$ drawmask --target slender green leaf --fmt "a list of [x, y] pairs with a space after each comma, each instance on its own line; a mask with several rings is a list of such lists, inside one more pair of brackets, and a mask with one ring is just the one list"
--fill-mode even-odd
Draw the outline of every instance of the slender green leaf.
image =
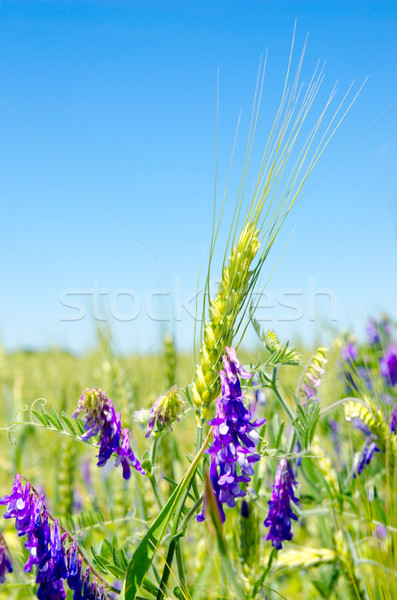
[[63, 410], [60, 416], [60, 417], [66, 425], [74, 437], [77, 437], [77, 433], [75, 428], [72, 422], [69, 418], [65, 413]]
[[185, 476], [176, 488], [137, 548], [128, 566], [123, 588], [121, 598], [125, 600], [135, 600], [139, 590], [161, 542], [167, 530], [169, 524], [177, 507], [186, 491], [198, 465], [211, 434], [211, 429], [206, 440], [192, 462]]

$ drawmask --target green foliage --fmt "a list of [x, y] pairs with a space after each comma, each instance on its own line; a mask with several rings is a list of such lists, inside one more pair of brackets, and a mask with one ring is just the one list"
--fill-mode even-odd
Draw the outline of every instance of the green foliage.
[[260, 370], [272, 368], [277, 368], [286, 365], [298, 366], [301, 362], [301, 357], [294, 348], [290, 346], [288, 340], [284, 346], [281, 345], [278, 338], [275, 333], [271, 330], [264, 332], [262, 331], [259, 322], [251, 315], [251, 321], [258, 336], [266, 348], [268, 356], [265, 357], [260, 366]]
[[313, 441], [320, 414], [320, 406], [317, 400], [308, 400], [305, 406], [297, 405], [297, 416], [293, 423], [301, 446], [303, 450], [309, 449]]

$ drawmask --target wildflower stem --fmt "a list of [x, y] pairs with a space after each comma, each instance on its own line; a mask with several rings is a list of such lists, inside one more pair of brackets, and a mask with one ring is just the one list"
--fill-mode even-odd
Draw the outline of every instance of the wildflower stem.
[[161, 495], [160, 490], [155, 476], [153, 473], [149, 473], [151, 474], [148, 474], [148, 478], [152, 487], [152, 489], [158, 505], [160, 509], [162, 509], [164, 505]]
[[280, 404], [287, 414], [292, 424], [294, 420], [294, 414], [292, 410], [289, 406], [287, 402], [282, 396], [279, 391], [277, 387], [277, 380], [278, 368], [273, 368], [273, 373], [271, 383], [271, 388], [276, 396]]
[[198, 509], [201, 505], [203, 501], [203, 493], [188, 513], [179, 528], [177, 532], [178, 534], [182, 534], [184, 530], [193, 516], [195, 515]]
[[186, 578], [184, 562], [181, 544], [181, 539], [179, 536], [176, 540], [176, 558], [179, 578], [182, 595], [187, 598], [188, 597], [186, 583]]
[[289, 451], [291, 454], [294, 450], [296, 441], [296, 432], [294, 428], [291, 435], [291, 438], [289, 447]]
[[368, 408], [367, 404], [362, 400], [355, 397], [346, 397], [324, 408], [320, 411], [320, 417], [330, 412], [336, 408], [347, 403], [348, 402], [352, 401], [356, 403], [360, 403], [367, 408]]
[[[185, 492], [177, 510], [172, 527], [170, 537], [170, 544], [168, 550], [161, 580], [156, 600], [162, 600], [166, 589], [170, 573], [175, 550], [180, 538], [177, 538], [179, 521], [190, 489], [190, 483]], [[197, 446], [199, 449], [189, 469], [188, 473], [192, 470], [197, 468], [199, 458], [202, 456], [205, 449], [208, 444], [213, 431], [212, 427], [211, 427], [204, 442], [201, 446]], [[178, 569], [181, 585], [185, 586], [185, 573], [183, 567], [182, 574], [179, 570], [179, 564]], [[197, 441], [202, 440], [202, 428], [199, 427], [197, 433]]]
[[155, 462], [158, 439], [155, 435], [152, 439], [150, 454], [150, 460], [152, 467], [152, 471], [147, 475], [149, 480], [152, 487], [153, 492], [159, 507], [161, 509], [163, 508], [164, 504], [155, 474]]

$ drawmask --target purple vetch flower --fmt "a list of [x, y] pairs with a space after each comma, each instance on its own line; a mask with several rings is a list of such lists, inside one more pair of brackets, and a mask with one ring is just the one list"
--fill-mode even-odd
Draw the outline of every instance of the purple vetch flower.
[[341, 353], [344, 360], [349, 364], [353, 362], [357, 359], [358, 353], [357, 349], [354, 343], [350, 342], [348, 342], [345, 344], [347, 345], [342, 348]]
[[390, 422], [390, 428], [392, 433], [397, 433], [397, 404], [394, 404]]
[[97, 465], [103, 467], [114, 453], [117, 455], [115, 463], [116, 467], [120, 462], [123, 466], [123, 477], [127, 480], [130, 476], [130, 468], [126, 465], [130, 465], [143, 474], [145, 474], [138, 459], [136, 458], [132, 449], [129, 445], [129, 430], [124, 429], [122, 441], [121, 414], [115, 412], [114, 406], [112, 400], [108, 398], [104, 391], [98, 388], [87, 388], [81, 396], [78, 402], [78, 407], [72, 415], [76, 419], [83, 411], [84, 413], [82, 418], [86, 432], [82, 435], [82, 439], [85, 441], [99, 434], [99, 442], [100, 446]]
[[92, 485], [92, 480], [90, 466], [90, 460], [88, 457], [83, 460], [81, 467], [81, 473], [85, 484], [89, 489]]
[[37, 596], [38, 600], [64, 600], [66, 597], [66, 593], [64, 589], [63, 582], [60, 580], [55, 580], [49, 579], [41, 581], [37, 592]]
[[125, 428], [123, 431], [123, 436], [120, 448], [119, 448], [115, 462], [115, 466], [121, 463], [123, 471], [123, 478], [127, 480], [131, 477], [131, 466], [144, 475], [145, 473], [139, 461], [135, 456], [133, 451], [129, 443], [129, 429]]
[[381, 374], [386, 381], [388, 385], [393, 386], [397, 384], [397, 346], [394, 344], [390, 344], [388, 348], [386, 353], [384, 357], [380, 359], [380, 370]]
[[244, 499], [243, 498], [241, 505], [241, 516], [244, 518], [248, 519], [249, 517], [249, 507], [248, 502]]
[[368, 390], [372, 391], [373, 387], [371, 378], [371, 374], [367, 367], [363, 366], [358, 366], [357, 368], [351, 365], [350, 370], [346, 370], [344, 373], [345, 379], [345, 390], [346, 394], [353, 394], [354, 392], [358, 392], [364, 388], [364, 385]]
[[379, 320], [372, 317], [368, 321], [366, 329], [369, 342], [370, 345], [375, 345], [389, 341], [392, 331], [391, 323], [389, 318], [387, 315], [383, 314]]
[[364, 435], [369, 436], [371, 435], [371, 431], [368, 427], [360, 418], [357, 417], [352, 420], [353, 427], [362, 432]]
[[[254, 472], [253, 464], [260, 459], [260, 455], [256, 453], [256, 447], [260, 440], [256, 428], [264, 424], [265, 419], [261, 419], [251, 422], [252, 414], [244, 405], [243, 398], [239, 376], [246, 380], [253, 376], [246, 372], [241, 365], [234, 349], [227, 347], [223, 362], [224, 370], [220, 371], [222, 395], [216, 402], [216, 417], [208, 422], [213, 428], [213, 443], [205, 452], [211, 455], [210, 476], [213, 491], [217, 501], [220, 517], [223, 523], [225, 521], [224, 504], [234, 508], [236, 498], [243, 497], [247, 494], [240, 486], [241, 483], [248, 483]], [[204, 501], [202, 513], [196, 518], [200, 521], [204, 521], [206, 504]]]
[[[299, 453], [302, 451], [302, 448], [298, 438], [296, 438], [294, 449], [294, 452]], [[295, 459], [294, 458], [294, 462], [296, 467], [296, 471], [297, 473], [297, 469], [301, 466], [302, 462], [302, 457], [300, 456]]]
[[154, 429], [155, 425], [161, 430], [168, 426], [172, 430], [171, 426], [174, 421], [178, 421], [183, 408], [184, 408], [184, 403], [178, 392], [177, 386], [173, 386], [166, 394], [161, 396], [156, 399], [152, 406], [148, 421], [148, 429], [145, 437], [149, 437]]
[[338, 456], [340, 456], [341, 450], [340, 437], [339, 439], [340, 428], [339, 424], [333, 419], [329, 418], [331, 419], [328, 419], [328, 424], [330, 428], [331, 432], [331, 438], [336, 452]]
[[388, 533], [387, 528], [385, 525], [381, 524], [377, 526], [375, 530], [375, 536], [379, 539], [381, 540], [386, 538]]
[[5, 583], [5, 577], [7, 572], [9, 573], [13, 572], [13, 568], [6, 549], [2, 540], [2, 536], [0, 533], [0, 583]]
[[291, 508], [291, 502], [297, 503], [300, 501], [295, 496], [293, 486], [297, 485], [292, 469], [289, 463], [286, 459], [281, 459], [278, 465], [275, 477], [271, 499], [268, 503], [269, 507], [269, 513], [264, 523], [265, 527], [271, 527], [265, 539], [271, 541], [273, 546], [277, 549], [281, 549], [283, 541], [292, 539], [291, 523], [291, 519], [297, 520], [298, 518]]
[[297, 393], [299, 399], [304, 407], [309, 400], [318, 401], [317, 395], [317, 391], [322, 382], [322, 376], [325, 372], [325, 366], [328, 362], [326, 356], [328, 349], [326, 348], [319, 348], [307, 367], [304, 371], [299, 382]]
[[[38, 584], [37, 595], [38, 600], [64, 600], [66, 596], [64, 585], [65, 580], [73, 591], [73, 600], [98, 600], [107, 598], [102, 586], [98, 587], [96, 580], [90, 582], [90, 571], [89, 566], [83, 576], [82, 571], [82, 558], [74, 542], [65, 550], [65, 543], [68, 536], [66, 532], [61, 535], [61, 529], [57, 520], [50, 517], [44, 504], [44, 495], [39, 496], [33, 491], [29, 482], [22, 486], [21, 477], [17, 473], [11, 494], [0, 499], [0, 504], [7, 504], [5, 518], [15, 518], [15, 525], [19, 535], [28, 537], [24, 547], [29, 551], [29, 557], [24, 568], [25, 572], [30, 573], [33, 567], [37, 567], [36, 583]], [[1, 579], [1, 546], [0, 548], [0, 581]]]
[[365, 445], [361, 458], [359, 459], [356, 468], [355, 466], [353, 477], [356, 478], [371, 461], [373, 457], [375, 452], [380, 453], [380, 450], [374, 441], [370, 438], [368, 438]]
[[374, 345], [380, 343], [380, 335], [377, 322], [375, 318], [371, 317], [368, 322], [366, 328], [368, 339], [370, 345]]

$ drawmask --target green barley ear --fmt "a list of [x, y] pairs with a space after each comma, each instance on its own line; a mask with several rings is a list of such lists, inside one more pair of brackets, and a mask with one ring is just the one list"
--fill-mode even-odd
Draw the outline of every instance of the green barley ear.
[[221, 363], [221, 359], [226, 347], [232, 343], [235, 331], [235, 326], [240, 310], [246, 299], [252, 274], [251, 266], [259, 248], [259, 233], [254, 224], [248, 224], [244, 228], [229, 258], [228, 264], [224, 267], [216, 296], [209, 304], [209, 321], [205, 322], [203, 340], [200, 352], [200, 361], [196, 368], [196, 375], [195, 382], [192, 387], [192, 398], [197, 407], [204, 409], [216, 398], [220, 390], [219, 377], [219, 370]]
[[[249, 170], [263, 89], [265, 68], [261, 66], [259, 70], [243, 167], [232, 221], [223, 261], [221, 278], [215, 298], [210, 298], [209, 288], [210, 274], [215, 247], [221, 224], [225, 206], [232, 160], [231, 160], [220, 212], [217, 218], [216, 180], [215, 189], [212, 235], [202, 312], [204, 324], [201, 333], [200, 353], [191, 394], [202, 424], [207, 417], [209, 407], [220, 391], [219, 374], [221, 359], [226, 347], [230, 345], [239, 346], [233, 341], [239, 329], [243, 328], [242, 336], [247, 326], [244, 309], [252, 303], [254, 312], [260, 298], [253, 302], [253, 294], [264, 264], [282, 226], [316, 163], [346, 115], [354, 99], [346, 109], [342, 109], [349, 94], [350, 88], [321, 133], [321, 126], [336, 92], [335, 86], [314, 122], [307, 128], [305, 122], [323, 80], [323, 70], [316, 68], [308, 84], [302, 84], [300, 80], [304, 49], [295, 75], [291, 71], [294, 37], [286, 77], [279, 106], [255, 177], [249, 201], [245, 201]], [[306, 137], [301, 140], [303, 130]], [[236, 137], [232, 153], [233, 159]]]
[[275, 567], [277, 575], [284, 575], [292, 572], [290, 570], [296, 570], [307, 569], [320, 566], [326, 564], [330, 564], [335, 562], [337, 558], [336, 552], [327, 548], [312, 548], [304, 546], [298, 549], [286, 550], [279, 554], [277, 558], [277, 562]]
[[347, 589], [349, 596], [352, 600], [365, 600], [366, 596], [361, 579], [359, 569], [355, 566], [352, 554], [344, 539], [342, 530], [338, 530], [334, 536], [335, 549], [339, 562], [347, 583]]

